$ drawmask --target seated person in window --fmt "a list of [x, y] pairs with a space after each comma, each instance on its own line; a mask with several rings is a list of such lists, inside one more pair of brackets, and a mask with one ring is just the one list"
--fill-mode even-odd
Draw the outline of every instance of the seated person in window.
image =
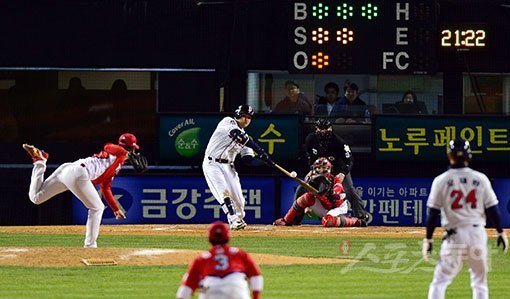
[[281, 101], [276, 105], [272, 112], [275, 113], [292, 113], [290, 114], [298, 113], [306, 115], [311, 115], [312, 111], [312, 106], [306, 96], [300, 90], [298, 84], [290, 80], [285, 82], [285, 87], [287, 91], [287, 96]]
[[402, 100], [395, 103], [396, 109], [398, 113], [405, 114], [428, 114], [428, 111], [426, 106], [424, 102], [422, 101], [418, 101], [417, 98], [416, 93], [410, 90], [404, 93], [402, 97]]
[[315, 107], [315, 115], [323, 116], [338, 117], [341, 113], [344, 107], [340, 103], [340, 99], [338, 96], [339, 92], [339, 88], [337, 84], [333, 82], [329, 82], [324, 86], [325, 97], [320, 97]]
[[342, 112], [340, 116], [345, 119], [341, 120], [337, 120], [337, 122], [341, 122], [350, 123], [364, 122], [365, 118], [366, 112], [368, 108], [367, 104], [362, 100], [358, 97], [359, 87], [354, 83], [346, 83], [344, 86], [344, 96], [339, 100], [339, 104], [342, 105]]

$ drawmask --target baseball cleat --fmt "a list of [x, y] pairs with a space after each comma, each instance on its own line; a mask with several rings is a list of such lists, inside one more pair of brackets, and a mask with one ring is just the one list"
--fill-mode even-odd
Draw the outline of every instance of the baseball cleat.
[[233, 230], [242, 230], [246, 228], [247, 226], [247, 225], [244, 220], [240, 219], [236, 220], [234, 222], [230, 224], [230, 229]]
[[38, 161], [47, 161], [48, 157], [49, 159], [49, 154], [39, 149], [32, 145], [27, 144], [23, 144], [22, 146], [25, 151], [29, 154], [33, 161], [33, 163], [37, 162]]

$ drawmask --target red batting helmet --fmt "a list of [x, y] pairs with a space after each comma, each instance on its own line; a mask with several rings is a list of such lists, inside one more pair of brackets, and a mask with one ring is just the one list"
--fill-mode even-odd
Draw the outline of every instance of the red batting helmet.
[[137, 139], [136, 136], [130, 133], [124, 133], [119, 137], [118, 144], [124, 146], [139, 149], [139, 147], [137, 143]]
[[214, 245], [223, 244], [228, 243], [228, 242], [230, 238], [230, 231], [228, 225], [220, 221], [216, 221], [209, 226], [208, 231], [208, 238], [210, 243]]

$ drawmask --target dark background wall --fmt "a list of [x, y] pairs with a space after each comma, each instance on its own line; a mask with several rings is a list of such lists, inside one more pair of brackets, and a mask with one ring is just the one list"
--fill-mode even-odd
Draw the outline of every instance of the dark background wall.
[[[287, 70], [290, 40], [288, 21], [292, 1], [258, 0], [221, 1], [220, 6], [209, 3], [218, 1], [202, 1], [203, 5], [196, 5], [200, 1], [176, 0], [74, 0], [48, 0], [32, 1], [21, 0], [17, 1], [0, 1], [0, 35], [2, 39], [0, 50], [0, 67], [5, 68], [108, 68], [197, 68], [214, 69], [209, 73], [163, 73], [160, 77], [160, 99], [170, 99], [159, 103], [158, 108], [162, 111], [219, 112], [218, 93], [219, 87], [225, 87], [225, 109], [229, 110], [246, 100], [246, 70]], [[462, 114], [462, 74], [468, 70], [472, 72], [510, 72], [508, 49], [510, 45], [510, 16], [509, 1], [460, 1], [436, 1], [439, 23], [458, 22], [468, 19], [474, 22], [488, 23], [497, 41], [490, 51], [477, 56], [469, 54], [462, 56], [439, 55], [439, 71], [444, 75], [444, 112], [448, 114]], [[4, 191], [0, 196], [0, 224], [70, 223], [68, 193], [40, 207], [33, 206], [26, 197], [31, 169], [10, 170], [1, 168], [0, 179]], [[430, 163], [376, 161], [370, 153], [356, 153], [353, 177], [397, 177], [416, 176], [433, 177], [447, 166], [444, 160]], [[95, 151], [99, 145], [90, 143], [45, 144], [43, 140], [41, 145], [51, 152], [54, 163], [61, 163]], [[3, 149], [0, 153], [2, 163], [25, 158], [19, 143], [1, 143]], [[474, 161], [474, 167], [487, 172], [489, 177], [508, 176], [508, 167], [494, 164], [480, 164]], [[43, 85], [54, 84], [55, 80], [34, 70], [26, 80], [37, 87], [38, 82]], [[148, 156], [157, 156], [156, 140], [147, 143]], [[255, 174], [276, 174], [270, 169], [255, 169]], [[287, 166], [298, 169], [304, 166], [301, 160]], [[247, 174], [248, 170], [239, 165], [241, 175]], [[170, 92], [178, 97], [165, 97]], [[189, 170], [199, 174], [199, 169]]]

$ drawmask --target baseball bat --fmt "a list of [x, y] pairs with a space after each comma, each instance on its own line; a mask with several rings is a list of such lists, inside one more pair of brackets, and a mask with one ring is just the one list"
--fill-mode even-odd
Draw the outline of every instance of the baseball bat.
[[296, 172], [293, 171], [292, 173], [288, 171], [287, 170], [276, 163], [274, 163], [274, 166], [283, 173], [289, 177], [294, 179], [295, 181], [306, 189], [314, 194], [318, 194], [318, 190], [309, 184], [298, 177], [297, 176]]

